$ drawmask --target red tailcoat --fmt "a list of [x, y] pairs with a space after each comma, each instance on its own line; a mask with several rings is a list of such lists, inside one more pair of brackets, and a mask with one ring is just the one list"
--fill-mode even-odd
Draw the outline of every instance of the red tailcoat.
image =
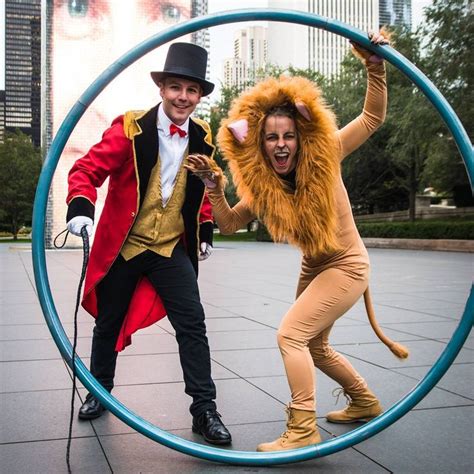
[[[128, 112], [114, 120], [110, 128], [105, 131], [101, 141], [92, 147], [86, 155], [75, 162], [69, 174], [69, 184], [67, 221], [78, 215], [94, 217], [97, 189], [109, 178], [108, 190], [103, 210], [96, 230], [85, 279], [82, 305], [92, 316], [97, 317], [97, 285], [105, 276], [117, 257], [131, 229], [145, 196], [151, 172], [158, 158], [158, 134], [156, 124], [157, 110], [156, 106], [147, 112]], [[185, 230], [183, 237], [189, 255], [197, 275], [199, 245], [200, 241], [212, 243], [212, 222], [211, 207], [206, 195], [203, 183], [194, 174], [188, 173], [185, 200], [182, 208]], [[166, 315], [161, 299], [145, 276], [141, 278], [134, 293], [117, 342], [116, 351], [122, 350], [131, 343], [131, 335], [137, 330], [151, 325]], [[201, 120], [191, 119], [189, 125], [189, 153], [198, 153], [212, 156], [214, 152], [209, 126]]]

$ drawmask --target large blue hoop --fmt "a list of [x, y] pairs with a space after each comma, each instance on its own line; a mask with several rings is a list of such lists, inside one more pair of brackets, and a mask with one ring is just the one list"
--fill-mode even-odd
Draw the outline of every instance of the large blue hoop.
[[[460, 121], [448, 103], [429, 79], [410, 62], [390, 47], [374, 47], [367, 38], [366, 33], [338, 21], [303, 12], [285, 10], [248, 9], [222, 12], [193, 19], [160, 32], [141, 43], [125, 54], [104, 71], [87, 89], [72, 108], [60, 127], [46, 157], [38, 183], [33, 212], [33, 233], [32, 246], [35, 280], [41, 306], [50, 331], [64, 359], [71, 367], [72, 347], [61, 324], [53, 302], [46, 267], [44, 233], [48, 194], [54, 172], [67, 140], [84, 112], [106, 86], [119, 74], [131, 64], [152, 50], [181, 36], [213, 26], [248, 21], [276, 21], [300, 24], [323, 29], [354, 41], [375, 52], [393, 64], [419, 87], [438, 111], [453, 135], [466, 166], [472, 187], [474, 180], [474, 161], [472, 145]], [[404, 397], [376, 419], [357, 429], [316, 445], [296, 450], [268, 453], [262, 453], [224, 450], [199, 444], [180, 438], [157, 427], [133, 413], [104, 389], [90, 373], [80, 359], [76, 358], [76, 369], [78, 377], [87, 389], [95, 395], [108, 409], [129, 426], [155, 441], [188, 455], [217, 462], [245, 465], [272, 465], [298, 462], [329, 455], [357, 444], [375, 435], [402, 417], [426, 396], [441, 378], [456, 358], [474, 323], [474, 289], [473, 285], [461, 320], [446, 348], [425, 377]]]

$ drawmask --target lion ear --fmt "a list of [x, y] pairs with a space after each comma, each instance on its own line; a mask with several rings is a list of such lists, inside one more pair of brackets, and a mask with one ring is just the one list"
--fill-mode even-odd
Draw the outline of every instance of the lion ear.
[[295, 102], [295, 106], [297, 110], [306, 120], [311, 121], [311, 115], [309, 109], [305, 103], [303, 102]]
[[239, 143], [243, 143], [245, 140], [247, 136], [248, 132], [248, 121], [245, 119], [241, 119], [227, 125], [227, 127], [232, 133], [234, 137]]

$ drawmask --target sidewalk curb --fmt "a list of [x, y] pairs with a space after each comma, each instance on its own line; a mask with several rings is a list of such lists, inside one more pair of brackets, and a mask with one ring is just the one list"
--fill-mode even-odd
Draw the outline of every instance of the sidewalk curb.
[[[474, 241], [470, 240], [426, 239], [407, 239], [385, 238], [361, 238], [367, 248], [397, 249], [412, 250], [449, 251], [455, 252], [474, 253]], [[9, 251], [31, 251], [31, 244], [18, 244], [9, 246]], [[80, 247], [75, 248], [67, 248], [61, 250], [78, 251]], [[56, 251], [56, 249], [47, 249], [47, 251]]]
[[426, 239], [408, 239], [386, 238], [361, 238], [367, 248], [397, 249], [412, 250], [450, 251], [457, 252], [474, 253], [474, 241], [470, 240]]

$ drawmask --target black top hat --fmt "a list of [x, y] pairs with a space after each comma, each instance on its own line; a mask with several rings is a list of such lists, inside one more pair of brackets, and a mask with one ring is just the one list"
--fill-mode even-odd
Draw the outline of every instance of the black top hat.
[[178, 77], [195, 81], [199, 83], [203, 90], [203, 96], [210, 94], [214, 88], [214, 84], [206, 80], [207, 56], [207, 51], [203, 48], [194, 44], [188, 43], [172, 43], [169, 48], [165, 63], [164, 70], [157, 72], [151, 72], [151, 76], [154, 82], [158, 85], [167, 77]]

